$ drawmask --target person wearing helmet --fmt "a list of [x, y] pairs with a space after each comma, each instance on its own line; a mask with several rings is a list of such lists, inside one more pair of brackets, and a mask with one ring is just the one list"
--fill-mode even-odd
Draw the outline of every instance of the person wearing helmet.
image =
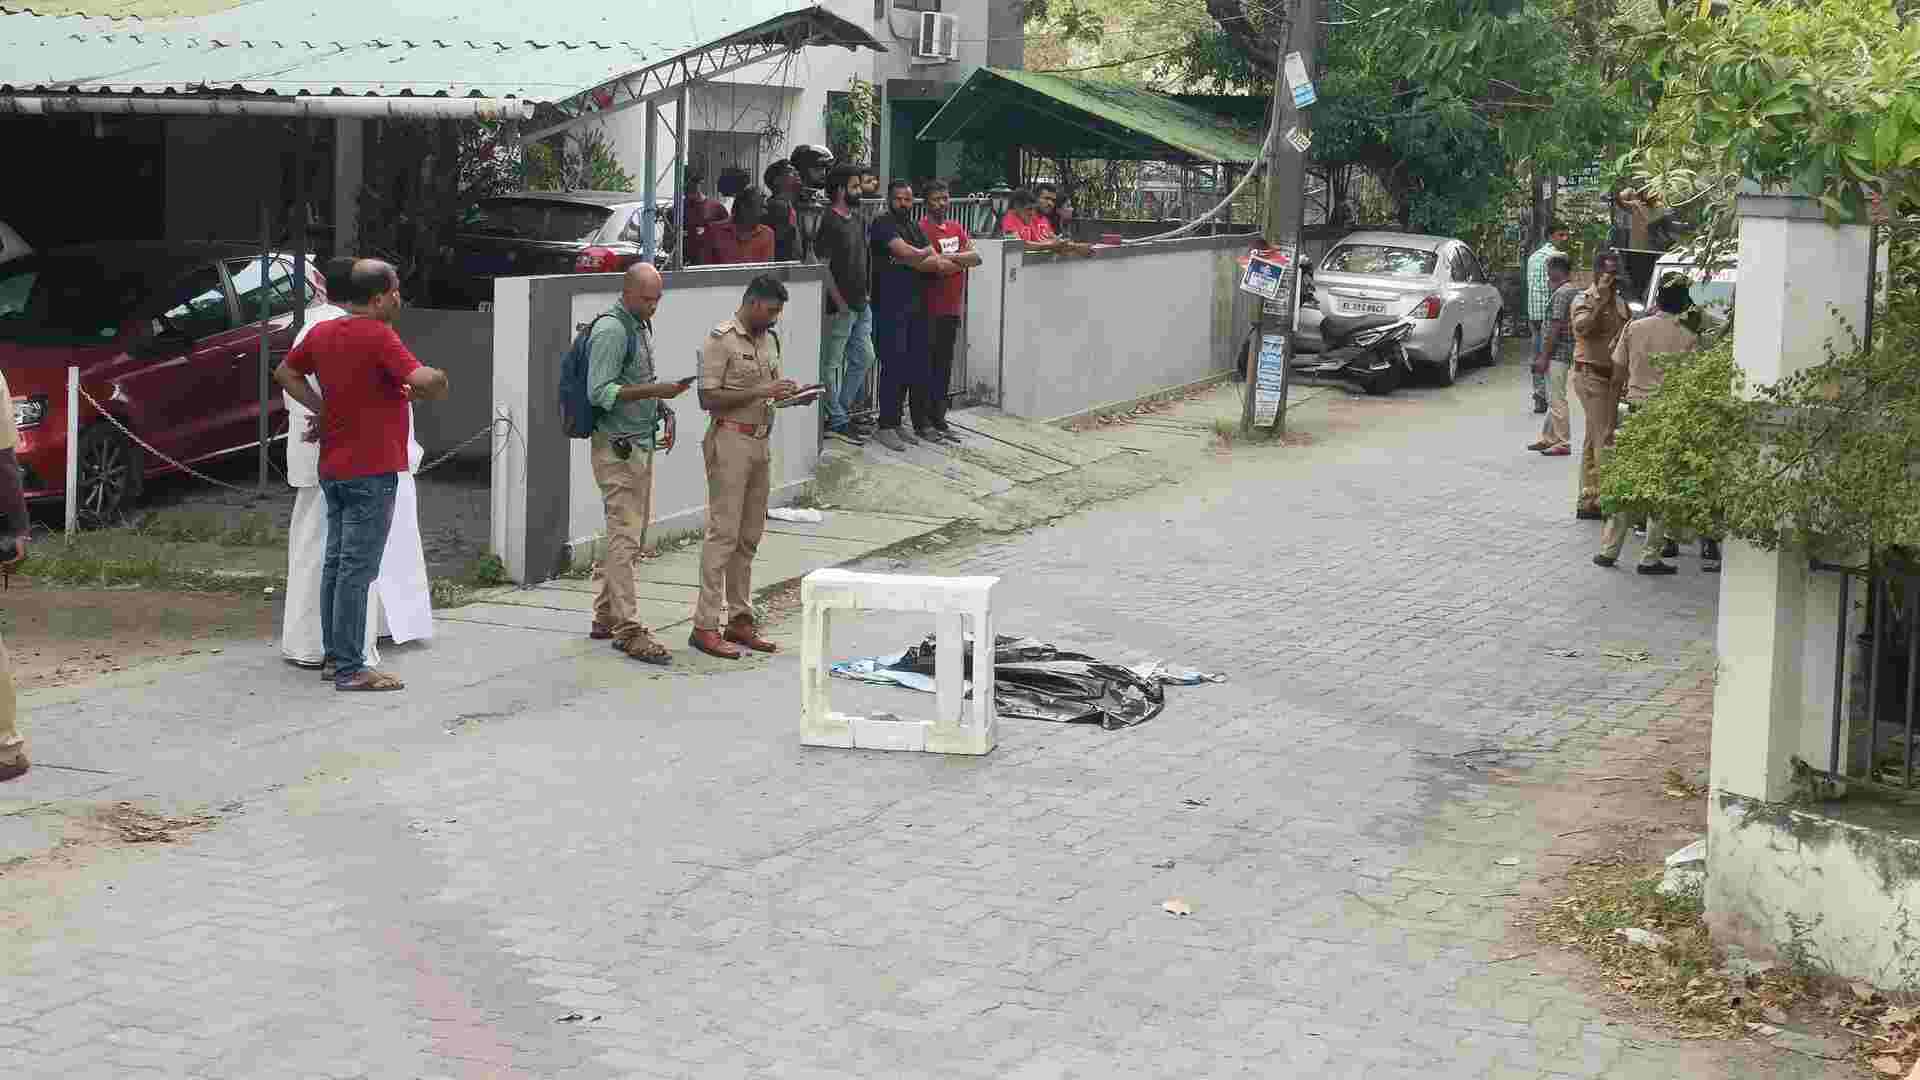
[[800, 173], [789, 160], [782, 158], [769, 165], [762, 176], [769, 194], [764, 206], [763, 223], [772, 230], [775, 238], [775, 261], [790, 261], [800, 259], [800, 251], [797, 206], [802, 190]]

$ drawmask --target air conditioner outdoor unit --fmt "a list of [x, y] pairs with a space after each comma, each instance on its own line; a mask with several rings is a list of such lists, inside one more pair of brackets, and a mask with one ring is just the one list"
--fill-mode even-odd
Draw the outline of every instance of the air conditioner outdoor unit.
[[934, 12], [922, 12], [914, 48], [914, 57], [920, 59], [952, 60], [957, 58], [957, 18], [953, 15]]

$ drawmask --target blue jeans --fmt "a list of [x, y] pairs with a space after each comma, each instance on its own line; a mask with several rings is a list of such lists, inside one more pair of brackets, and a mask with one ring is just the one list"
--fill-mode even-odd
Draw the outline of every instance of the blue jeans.
[[397, 488], [397, 473], [343, 480], [321, 480], [320, 485], [327, 504], [328, 535], [323, 565], [320, 602], [325, 656], [336, 664], [336, 684], [345, 682], [365, 670], [365, 641], [369, 591], [378, 576], [392, 520]]
[[858, 311], [843, 310], [826, 316], [823, 330], [820, 376], [826, 391], [822, 398], [829, 430], [845, 430], [863, 390], [865, 377], [874, 357], [872, 305], [868, 305]]

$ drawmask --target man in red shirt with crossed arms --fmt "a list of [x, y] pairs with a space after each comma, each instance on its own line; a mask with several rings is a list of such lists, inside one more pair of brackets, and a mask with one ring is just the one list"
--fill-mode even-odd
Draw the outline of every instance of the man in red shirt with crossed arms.
[[930, 367], [927, 391], [931, 430], [917, 433], [923, 438], [937, 438], [957, 445], [961, 440], [946, 421], [954, 354], [966, 298], [967, 270], [982, 263], [964, 226], [948, 217], [951, 197], [949, 185], [941, 179], [930, 180], [924, 196], [928, 214], [921, 228], [937, 254], [944, 257], [956, 268], [950, 273], [930, 278], [925, 285], [925, 298], [930, 321]]
[[[325, 655], [321, 674], [332, 678], [337, 691], [393, 691], [405, 687], [399, 679], [365, 666], [367, 592], [377, 577], [391, 523], [399, 474], [408, 469], [409, 401], [444, 399], [449, 386], [445, 372], [419, 364], [390, 325], [402, 306], [398, 274], [390, 264], [376, 260], [358, 260], [351, 273], [349, 294], [342, 299], [350, 315], [314, 327], [273, 374], [280, 387], [315, 414], [305, 438], [319, 437], [319, 482], [327, 503], [328, 535], [320, 597]], [[310, 374], [317, 378], [322, 394], [315, 395], [305, 379]]]

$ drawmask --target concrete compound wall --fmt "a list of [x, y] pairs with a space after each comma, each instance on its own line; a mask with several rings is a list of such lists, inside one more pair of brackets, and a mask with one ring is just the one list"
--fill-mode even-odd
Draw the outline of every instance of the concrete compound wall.
[[[568, 439], [562, 429], [556, 399], [559, 367], [578, 327], [616, 302], [620, 276], [610, 274], [501, 279], [495, 285], [493, 391], [494, 412], [512, 419], [515, 431], [494, 441], [492, 543], [512, 579], [523, 584], [546, 580], [567, 567], [589, 562], [604, 531], [604, 515], [590, 468], [588, 441]], [[823, 278], [818, 267], [784, 264], [684, 271], [666, 274], [666, 295], [653, 321], [656, 370], [663, 380], [695, 373], [697, 351], [712, 327], [734, 314], [749, 280], [767, 272], [785, 281], [791, 295], [780, 327], [785, 374], [801, 383], [817, 381]], [[654, 532], [701, 527], [705, 508], [704, 464], [700, 444], [707, 422], [692, 389], [672, 403], [679, 420], [680, 445], [671, 453], [655, 455]], [[819, 453], [817, 412], [805, 408], [778, 414], [774, 436], [773, 503], [789, 502], [809, 484]]]
[[[1102, 250], [1090, 259], [1028, 255], [1017, 241], [978, 240], [983, 265], [971, 272], [962, 357], [969, 391], [1018, 417], [1045, 422], [1062, 420], [1225, 375], [1231, 369], [1239, 319], [1252, 310], [1239, 293], [1237, 257], [1248, 240], [1230, 235]], [[515, 581], [535, 582], [594, 557], [605, 525], [585, 442], [564, 439], [554, 401], [558, 367], [577, 327], [615, 302], [619, 280], [613, 274], [500, 279], [492, 314], [420, 311], [402, 329], [428, 362], [447, 364], [458, 386], [482, 385], [474, 355], [483, 339], [491, 341], [490, 412], [459, 393], [445, 407], [422, 411], [422, 430], [450, 446], [496, 416], [511, 417], [516, 430], [474, 450], [493, 453], [493, 544]], [[803, 382], [817, 380], [823, 273], [819, 266], [701, 268], [669, 274], [666, 296], [655, 320], [656, 364], [663, 378], [693, 373], [696, 351], [710, 328], [733, 313], [748, 279], [768, 271], [785, 279], [792, 294], [781, 330], [788, 375]], [[653, 526], [657, 532], [698, 527], [704, 520], [705, 484], [699, 442], [706, 420], [690, 394], [676, 402], [683, 442], [672, 454], [656, 455]], [[775, 433], [775, 501], [796, 496], [811, 479], [819, 452], [817, 413], [806, 410], [782, 416]]]
[[1091, 259], [1007, 251], [1003, 256], [1000, 367], [1001, 407], [1012, 416], [1052, 423], [1219, 376], [1230, 370], [1238, 255], [1249, 246], [1245, 235], [1161, 241], [1122, 248], [1102, 248]]
[[[489, 423], [493, 412], [492, 391], [494, 316], [486, 312], [405, 307], [395, 322], [396, 331], [421, 362], [447, 371], [451, 388], [448, 399], [415, 408], [416, 437], [427, 454], [432, 457], [451, 449]], [[461, 457], [482, 461], [491, 450], [484, 439], [463, 450]]]
[[1760, 954], [1803, 958], [1813, 965], [1887, 989], [1920, 990], [1920, 841], [1907, 832], [1913, 823], [1847, 821], [1821, 812], [1717, 793], [1712, 798], [1708, 829], [1709, 867], [1705, 897], [1711, 928], [1721, 941], [1739, 943]]

